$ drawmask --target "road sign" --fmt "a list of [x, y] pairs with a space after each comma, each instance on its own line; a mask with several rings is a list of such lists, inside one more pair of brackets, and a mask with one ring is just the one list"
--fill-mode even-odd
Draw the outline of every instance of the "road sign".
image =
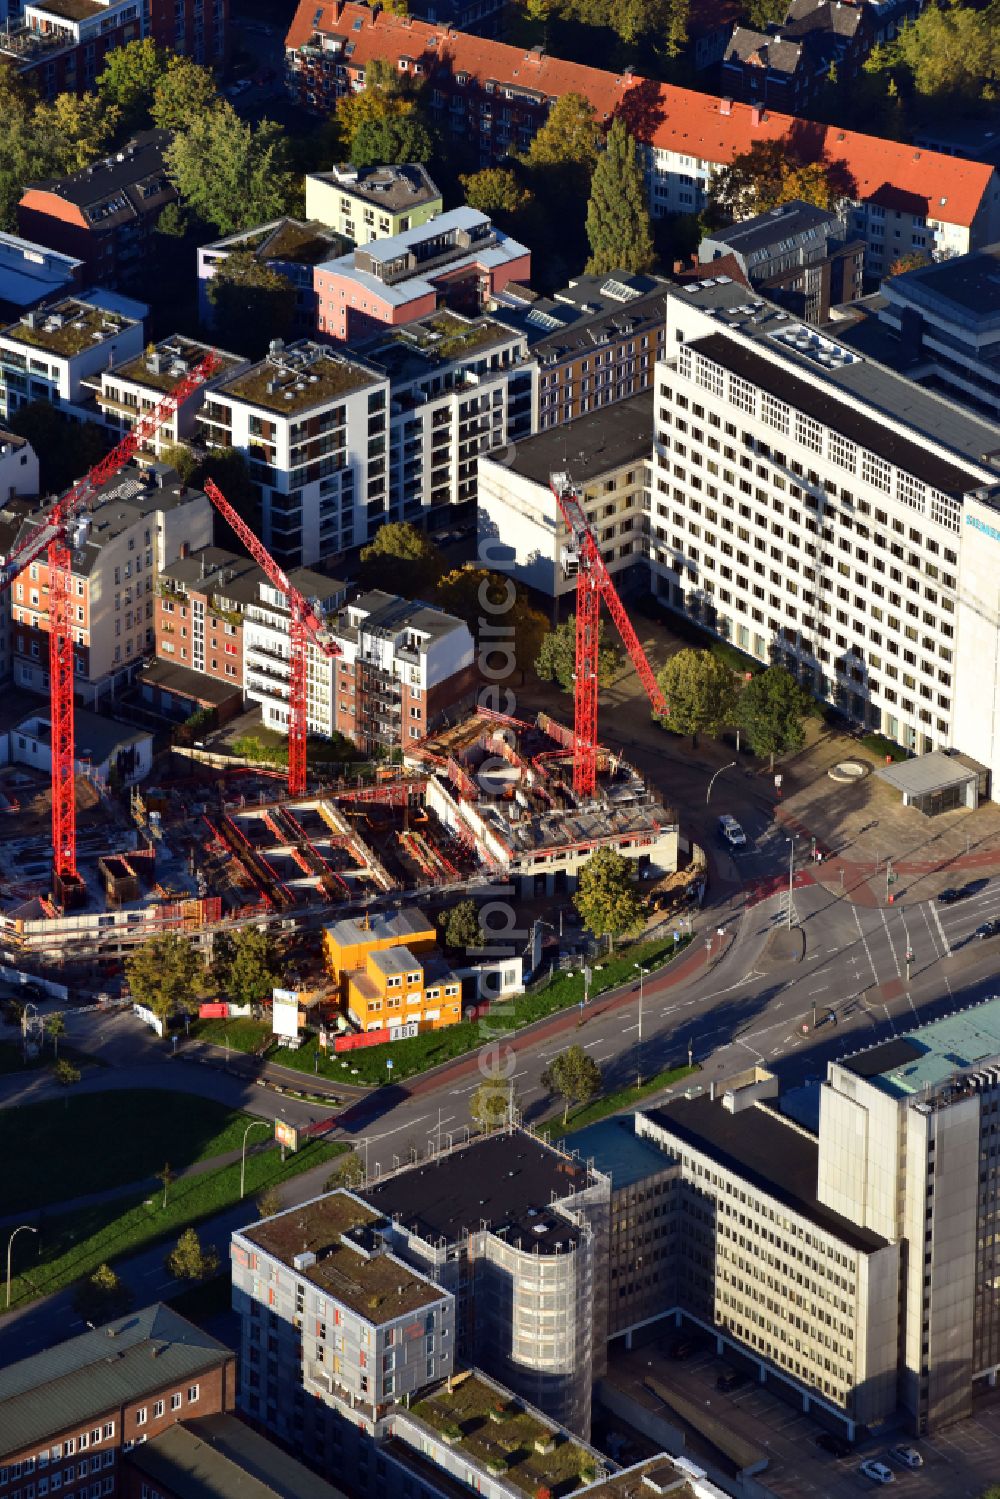
[[387, 1058], [386, 1063], [387, 1069], [391, 1070], [394, 1065], [393, 1058]]

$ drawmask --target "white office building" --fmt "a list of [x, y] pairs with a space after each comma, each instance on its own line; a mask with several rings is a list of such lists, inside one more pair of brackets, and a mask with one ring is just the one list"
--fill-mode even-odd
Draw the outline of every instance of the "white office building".
[[781, 660], [817, 695], [835, 702], [855, 719], [915, 751], [959, 748], [997, 774], [1000, 762], [1000, 428], [807, 327], [721, 276], [674, 292], [668, 297], [666, 355], [657, 372], [649, 547], [653, 587], [658, 597], [762, 661]]

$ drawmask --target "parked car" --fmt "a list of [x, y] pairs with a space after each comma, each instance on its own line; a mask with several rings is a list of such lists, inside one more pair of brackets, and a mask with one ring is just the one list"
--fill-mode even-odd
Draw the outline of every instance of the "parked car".
[[736, 819], [728, 814], [724, 814], [719, 818], [718, 825], [720, 837], [730, 848], [744, 848], [747, 844], [746, 834]]
[[879, 1484], [889, 1484], [895, 1481], [895, 1476], [891, 1469], [881, 1462], [873, 1459], [867, 1459], [860, 1464], [859, 1472], [873, 1482]]
[[923, 1467], [923, 1458], [919, 1451], [911, 1445], [901, 1444], [890, 1449], [888, 1456], [893, 1460], [910, 1469], [918, 1469]]
[[953, 887], [946, 887], [937, 896], [937, 902], [941, 904], [951, 904], [963, 898], [963, 891]]
[[976, 930], [975, 936], [981, 940], [993, 937], [1000, 933], [1000, 920], [996, 919], [991, 919], [981, 924]]
[[716, 1390], [722, 1393], [730, 1393], [744, 1386], [748, 1381], [749, 1376], [742, 1371], [734, 1370], [727, 1370], [720, 1374], [716, 1381]]
[[834, 1433], [822, 1432], [815, 1439], [815, 1445], [823, 1451], [832, 1456], [839, 1459], [849, 1456], [852, 1450], [851, 1446], [846, 1439]]

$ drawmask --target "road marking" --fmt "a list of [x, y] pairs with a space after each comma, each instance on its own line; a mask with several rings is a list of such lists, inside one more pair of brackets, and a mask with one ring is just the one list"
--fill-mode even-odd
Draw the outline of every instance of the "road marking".
[[478, 1081], [470, 1084], [464, 1087], [451, 1090], [451, 1096], [459, 1096], [472, 1091], [480, 1085]]
[[639, 1028], [638, 1022], [632, 1026], [624, 1027], [621, 1033], [626, 1034], [634, 1030], [638, 1030]]
[[369, 1142], [374, 1142], [391, 1136], [402, 1131], [414, 1129], [419, 1124], [432, 1116], [425, 1115], [409, 1121], [381, 1134], [368, 1136]]
[[951, 956], [951, 948], [947, 937], [944, 931], [936, 905], [932, 905], [930, 909], [934, 917], [941, 940], [945, 956]]
[[891, 953], [897, 970], [897, 976], [901, 976], [901, 970], [886, 915], [884, 910], [880, 910], [880, 913], [890, 948]]
[[616, 1052], [612, 1051], [594, 1059], [598, 1062], [603, 1062], [609, 1059], [617, 1054]]
[[829, 985], [824, 985], [807, 992], [809, 995], [821, 993], [828, 991], [833, 986]]
[[879, 982], [878, 975], [864, 931], [858, 915], [858, 911], [856, 906], [852, 906], [852, 910], [855, 920], [873, 975], [876, 984]]
[[602, 1038], [588, 1043], [584, 1043], [583, 1048], [585, 1050], [593, 1049], [595, 1047], [606, 1043]]
[[924, 905], [920, 907], [920, 912], [923, 919], [930, 939], [935, 962], [939, 959], [937, 939], [927, 913], [927, 907]]

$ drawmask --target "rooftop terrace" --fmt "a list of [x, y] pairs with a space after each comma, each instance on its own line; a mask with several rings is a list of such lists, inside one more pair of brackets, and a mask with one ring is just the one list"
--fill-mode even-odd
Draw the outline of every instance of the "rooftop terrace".
[[160, 341], [153, 350], [147, 350], [137, 357], [115, 366], [110, 373], [114, 376], [163, 393], [171, 391], [186, 374], [211, 352], [215, 352], [221, 364], [213, 379], [233, 373], [245, 362], [238, 357], [179, 335], [174, 335]]
[[442, 1300], [446, 1293], [392, 1255], [372, 1246], [366, 1230], [383, 1221], [383, 1215], [362, 1204], [344, 1192], [334, 1192], [242, 1230], [242, 1237], [291, 1267], [300, 1256], [299, 1273], [359, 1315], [374, 1323], [386, 1322]]

